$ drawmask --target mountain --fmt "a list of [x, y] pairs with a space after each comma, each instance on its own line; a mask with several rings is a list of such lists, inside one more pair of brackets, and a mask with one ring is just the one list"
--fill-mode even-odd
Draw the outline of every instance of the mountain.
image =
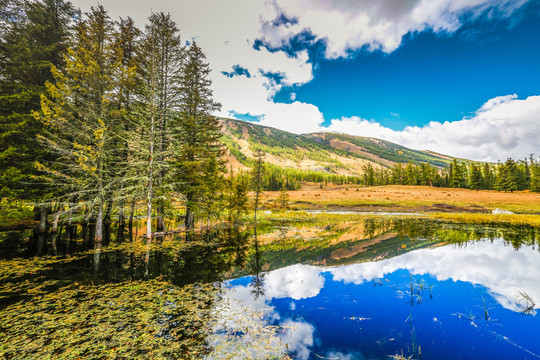
[[348, 135], [336, 133], [323, 132], [299, 135], [276, 129], [238, 120], [221, 118], [220, 123], [223, 136], [223, 140], [227, 147], [226, 159], [233, 168], [244, 168], [250, 166], [250, 162], [256, 149], [261, 149], [266, 153], [265, 161], [270, 164], [284, 168], [293, 168], [313, 172], [323, 172], [339, 175], [360, 176], [363, 172], [363, 168], [369, 164], [374, 167], [391, 167], [398, 163], [427, 163], [442, 169], [452, 161], [452, 157], [438, 154], [433, 152], [413, 150], [390, 142], [373, 138]]

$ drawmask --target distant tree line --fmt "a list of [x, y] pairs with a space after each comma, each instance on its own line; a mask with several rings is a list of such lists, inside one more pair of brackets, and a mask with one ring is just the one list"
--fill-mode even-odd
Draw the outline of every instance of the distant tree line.
[[415, 164], [411, 162], [406, 164], [398, 163], [389, 168], [381, 166], [374, 166], [370, 163], [363, 166], [363, 174], [359, 176], [340, 175], [322, 171], [311, 171], [292, 168], [285, 168], [270, 164], [266, 164], [267, 169], [263, 180], [264, 190], [277, 191], [284, 186], [289, 190], [295, 190], [300, 188], [302, 183], [309, 182], [313, 183], [342, 185], [351, 184], [359, 184], [367, 186], [396, 185], [418, 185], [439, 187], [462, 188], [477, 190], [493, 190], [509, 192], [529, 189], [534, 192], [540, 192], [540, 160], [536, 160], [532, 154], [528, 160], [516, 161], [510, 158], [504, 163], [492, 163], [460, 162], [455, 159], [444, 169], [437, 168], [427, 163]]
[[40, 220], [39, 236], [61, 223], [66, 225], [76, 221], [93, 224], [95, 243], [100, 243], [113, 215], [122, 228], [127, 221], [132, 226], [137, 205], [144, 204], [148, 239], [153, 233], [166, 231], [165, 219], [175, 219], [179, 204], [184, 210], [185, 229], [193, 229], [197, 219], [219, 219], [225, 212], [227, 219], [234, 222], [246, 208], [249, 185], [248, 174], [227, 174], [218, 120], [212, 114], [221, 107], [212, 98], [209, 66], [202, 51], [194, 41], [187, 45], [182, 42], [177, 26], [166, 13], [152, 13], [143, 29], [137, 28], [130, 17], [113, 21], [102, 6], [92, 7], [88, 13], [81, 13], [65, 0], [0, 0], [0, 169], [0, 200], [19, 199], [36, 203], [36, 218]]
[[465, 188], [475, 190], [493, 190], [509, 192], [529, 189], [535, 192], [540, 192], [540, 162], [531, 155], [529, 160], [516, 161], [510, 158], [503, 163], [489, 163], [459, 162], [455, 159], [444, 169], [440, 170], [426, 163], [418, 165], [409, 163], [404, 166], [400, 162], [391, 168], [375, 168], [369, 164], [364, 167], [364, 184], [370, 186], [395, 184], [406, 185], [419, 185], [455, 188]]

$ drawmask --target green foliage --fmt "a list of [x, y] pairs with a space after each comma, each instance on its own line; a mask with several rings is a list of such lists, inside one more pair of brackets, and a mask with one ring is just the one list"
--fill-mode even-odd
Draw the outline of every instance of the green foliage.
[[341, 134], [332, 134], [326, 133], [324, 143], [329, 144], [330, 140], [335, 139], [346, 141], [352, 144], [359, 146], [364, 149], [369, 153], [383, 159], [395, 162], [404, 163], [412, 162], [413, 163], [425, 162], [438, 167], [443, 167], [449, 163], [449, 160], [441, 157], [435, 156], [425, 152], [413, 150], [407, 148], [387, 141], [370, 138]]
[[470, 167], [470, 173], [469, 188], [472, 190], [479, 190], [483, 188], [484, 188], [485, 184], [484, 177], [483, 179], [482, 173], [479, 166], [476, 164], [471, 164]]
[[45, 82], [53, 80], [50, 66], [63, 67], [63, 55], [66, 50], [66, 41], [74, 9], [71, 4], [57, 0], [27, 1], [22, 2], [10, 1], [0, 8], [0, 169], [0, 198], [5, 196], [29, 200], [43, 196], [46, 192], [39, 178], [39, 173], [33, 163], [45, 154], [35, 138], [43, 132], [43, 125], [32, 116], [32, 112], [40, 109], [40, 93], [45, 90]]
[[280, 190], [278, 197], [276, 200], [276, 201], [281, 209], [285, 209], [288, 207], [289, 203], [289, 195], [287, 190], [286, 183], [284, 182], [281, 189]]
[[45, 135], [39, 137], [44, 147], [49, 150], [51, 161], [38, 162], [38, 169], [47, 174], [52, 184], [50, 191], [54, 193], [56, 202], [67, 204], [78, 198], [78, 206], [92, 207], [97, 214], [95, 238], [97, 242], [101, 242], [104, 205], [113, 201], [118, 180], [118, 163], [121, 157], [117, 147], [119, 134], [117, 131], [116, 110], [113, 105], [116, 94], [116, 88], [119, 77], [120, 61], [115, 55], [112, 38], [113, 24], [103, 7], [99, 6], [89, 13], [78, 23], [73, 46], [69, 48], [64, 72], [52, 67], [55, 83], [47, 83], [47, 95], [42, 95], [41, 112], [35, 114], [47, 129]]
[[215, 298], [212, 286], [191, 285], [179, 288], [159, 279], [147, 281], [131, 281], [114, 284], [97, 285], [67, 284], [54, 292], [41, 294], [27, 301], [12, 304], [2, 309], [0, 317], [1, 338], [0, 354], [7, 359], [12, 357], [30, 359], [57, 358], [69, 359], [88, 358], [134, 358], [157, 359], [177, 358], [198, 359], [207, 352], [205, 339], [208, 331], [210, 311]]
[[538, 162], [533, 162], [530, 167], [531, 175], [531, 184], [530, 182], [531, 191], [535, 192], [540, 193], [540, 163]]
[[226, 208], [228, 212], [228, 222], [233, 225], [238, 225], [243, 215], [247, 213], [248, 207], [248, 195], [250, 188], [250, 178], [246, 173], [240, 172], [235, 174], [231, 169], [225, 185], [225, 198]]
[[497, 179], [495, 183], [495, 189], [499, 191], [512, 192], [518, 189], [517, 170], [517, 166], [514, 160], [508, 159], [504, 164], [500, 164], [498, 168]]
[[3, 223], [4, 227], [10, 223], [14, 224], [18, 222], [31, 219], [33, 213], [33, 209], [26, 202], [20, 201], [14, 201], [10, 200], [3, 198], [5, 199], [0, 199], [0, 220], [1, 218]]
[[375, 175], [373, 167], [370, 162], [369, 164], [364, 166], [363, 171], [364, 169], [363, 179], [364, 177], [364, 184], [368, 186], [374, 186], [375, 184]]
[[180, 87], [179, 112], [173, 124], [174, 142], [173, 160], [170, 170], [177, 188], [186, 197], [186, 228], [190, 229], [194, 227], [194, 221], [193, 214], [204, 192], [205, 188], [203, 179], [205, 178], [201, 171], [208, 168], [207, 161], [213, 161], [217, 164], [213, 168], [216, 173], [224, 173], [224, 165], [220, 158], [223, 153], [220, 141], [221, 136], [217, 119], [210, 114], [219, 109], [221, 105], [212, 100], [211, 82], [209, 78], [210, 71], [209, 66], [205, 61], [205, 55], [194, 41], [186, 52], [186, 59], [181, 68]]
[[464, 164], [458, 163], [456, 159], [453, 159], [452, 163], [449, 166], [449, 187], [458, 188], [465, 188], [467, 184], [466, 178], [467, 170]]
[[495, 189], [494, 188], [496, 178], [492, 168], [489, 163], [485, 162], [482, 168], [482, 176], [484, 181], [483, 188], [489, 190]]

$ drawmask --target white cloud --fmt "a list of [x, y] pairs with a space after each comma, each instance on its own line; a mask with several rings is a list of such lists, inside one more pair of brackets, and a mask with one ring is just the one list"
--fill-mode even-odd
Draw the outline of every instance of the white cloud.
[[341, 360], [361, 360], [365, 359], [365, 358], [362, 353], [358, 352], [356, 352], [345, 354], [341, 352], [337, 351], [330, 351], [325, 357], [326, 359]]
[[288, 350], [296, 355], [295, 358], [302, 360], [307, 360], [311, 352], [309, 348], [313, 346], [314, 342], [314, 335], [315, 329], [312, 324], [300, 321], [293, 321], [288, 319], [280, 325], [284, 327], [285, 331], [281, 337], [281, 341], [286, 344]]
[[[308, 359], [310, 352], [309, 348], [313, 346], [315, 330], [314, 326], [304, 321], [296, 321], [288, 318], [282, 319], [274, 306], [269, 305], [272, 299], [279, 298], [290, 298], [298, 300], [316, 296], [324, 285], [324, 279], [315, 267], [298, 264], [267, 273], [264, 279], [264, 294], [256, 298], [252, 295], [250, 285], [239, 285], [229, 288], [225, 288], [222, 298], [216, 305], [215, 312], [218, 318], [211, 340], [213, 345], [222, 345], [208, 358], [213, 359], [229, 358], [248, 359], [265, 359], [271, 357], [281, 358], [285, 353], [294, 353], [296, 359]], [[276, 326], [268, 325], [275, 322], [280, 324]], [[294, 302], [290, 305], [293, 309]]]
[[[216, 304], [216, 312], [220, 318], [217, 324], [216, 332], [211, 339], [213, 344], [224, 344], [212, 359], [226, 358], [232, 354], [236, 358], [266, 358], [272, 355], [279, 356], [290, 350], [298, 359], [307, 359], [316, 340], [314, 326], [304, 321], [295, 321], [288, 318], [281, 318], [275, 307], [269, 305], [272, 299], [287, 298], [298, 300], [317, 296], [325, 284], [323, 273], [330, 273], [335, 281], [358, 284], [383, 277], [400, 269], [406, 269], [414, 275], [430, 274], [439, 281], [461, 281], [484, 287], [500, 305], [512, 311], [522, 311], [525, 304], [520, 297], [520, 292], [524, 292], [537, 302], [535, 308], [539, 310], [540, 288], [540, 268], [538, 264], [538, 251], [533, 247], [523, 247], [517, 252], [512, 246], [504, 245], [503, 239], [472, 241], [465, 247], [451, 245], [414, 251], [396, 257], [375, 262], [361, 263], [324, 269], [298, 264], [269, 272], [265, 275], [264, 295], [254, 298], [249, 285], [238, 285], [226, 288], [221, 301]], [[361, 353], [341, 353], [337, 351], [329, 351], [327, 358], [344, 359], [364, 359]], [[278, 323], [277, 328], [268, 327], [268, 323]], [[229, 335], [229, 344], [222, 342]], [[292, 301], [289, 309], [297, 308]], [[236, 340], [230, 341], [236, 336]]]
[[493, 98], [486, 102], [472, 117], [453, 122], [432, 122], [422, 127], [407, 127], [402, 131], [396, 131], [382, 126], [378, 123], [355, 117], [350, 118], [334, 119], [326, 130], [371, 137], [379, 138], [421, 150], [426, 149], [463, 158], [486, 161], [503, 161], [510, 157], [522, 159], [532, 153], [538, 154], [540, 150], [540, 96], [532, 96], [520, 101], [515, 94]]
[[290, 298], [298, 300], [317, 296], [324, 285], [324, 278], [320, 275], [320, 271], [314, 267], [297, 264], [291, 266], [273, 271], [267, 274], [265, 278], [265, 295], [268, 300], [275, 298]]
[[[501, 238], [494, 243], [487, 241], [469, 242], [466, 247], [448, 246], [430, 249], [422, 249], [393, 258], [376, 262], [364, 263], [335, 268], [331, 270], [334, 280], [357, 284], [377, 278], [380, 278], [399, 269], [406, 269], [415, 275], [430, 274], [436, 277], [438, 281], [448, 280], [469, 282], [475, 285], [483, 285], [504, 308], [519, 312], [522, 308], [519, 292], [526, 292], [533, 300], [540, 299], [540, 284], [537, 280], [540, 276], [540, 268], [538, 264], [538, 253], [534, 248], [522, 247], [519, 252], [510, 246], [503, 246]], [[540, 307], [537, 303], [536, 308]]]
[[[183, 1], [159, 0], [101, 0], [112, 18], [131, 16], [141, 28], [151, 11], [169, 12], [180, 29], [183, 40], [196, 38], [211, 64], [214, 98], [222, 104], [221, 116], [231, 116], [235, 113], [260, 116], [262, 125], [270, 126], [297, 133], [306, 133], [325, 129], [320, 126], [325, 120], [319, 108], [312, 104], [295, 101], [296, 96], [291, 97], [292, 104], [276, 103], [271, 99], [283, 86], [302, 85], [313, 80], [313, 66], [306, 51], [299, 51], [292, 57], [281, 51], [270, 51], [263, 47], [256, 51], [253, 46], [257, 38], [276, 46], [284, 45], [301, 32], [308, 30], [318, 39], [324, 39], [327, 45], [326, 54], [329, 58], [347, 56], [349, 51], [364, 47], [390, 52], [399, 47], [402, 37], [408, 33], [432, 29], [437, 32], [453, 32], [462, 25], [462, 15], [466, 13], [474, 17], [480, 14], [508, 17], [528, 0], [388, 0], [370, 1], [348, 0], [268, 0], [264, 1], [242, 0], [217, 1], [213, 0]], [[400, 133], [358, 117], [333, 119], [329, 130], [382, 138], [405, 145], [480, 160], [504, 160], [506, 156], [523, 157], [532, 152], [539, 152], [538, 121], [533, 112], [538, 112], [538, 97], [519, 100], [508, 96], [489, 100], [473, 118], [444, 124], [434, 122], [422, 127], [409, 127]], [[247, 69], [252, 76], [224, 76], [221, 71], [231, 72], [235, 64]], [[96, 0], [73, 0], [74, 4], [86, 12]], [[292, 23], [273, 21], [283, 15], [296, 21]], [[266, 76], [267, 73], [280, 74], [281, 80], [277, 82]]]
[[271, 17], [263, 28], [264, 38], [267, 42], [276, 47], [284, 45], [293, 37], [304, 30], [308, 30], [319, 39], [325, 39], [327, 44], [326, 56], [330, 58], [347, 57], [349, 51], [358, 49], [366, 46], [371, 50], [379, 49], [388, 53], [398, 48], [404, 34], [432, 29], [436, 32], [454, 32], [462, 26], [461, 16], [466, 13], [474, 17], [487, 12], [492, 16], [508, 17], [528, 0], [504, 0], [500, 1], [488, 0], [408, 0], [399, 1], [391, 0], [368, 1], [346, 0], [271, 0], [270, 3], [274, 5], [276, 15], [282, 14], [291, 19], [296, 19], [296, 23], [277, 26], [270, 26]]

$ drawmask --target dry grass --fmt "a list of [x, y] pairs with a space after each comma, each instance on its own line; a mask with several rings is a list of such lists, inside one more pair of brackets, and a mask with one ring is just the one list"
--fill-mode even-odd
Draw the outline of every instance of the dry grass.
[[472, 213], [436, 213], [431, 215], [432, 217], [440, 220], [449, 221], [460, 223], [487, 224], [525, 225], [540, 227], [540, 215], [518, 214], [501, 214], [497, 215]]
[[[500, 208], [518, 213], [540, 214], [540, 194], [531, 193], [527, 191], [508, 193], [493, 191], [474, 191], [465, 189], [438, 188], [422, 186], [408, 186], [394, 185], [375, 187], [364, 187], [349, 185], [347, 186], [335, 186], [322, 189], [316, 186], [306, 186], [301, 190], [289, 192], [290, 200], [295, 207], [304, 209], [315, 208], [340, 208], [369, 209], [421, 211], [450, 212], [474, 212], [487, 213], [496, 208]], [[267, 200], [275, 200], [279, 192], [266, 192]]]

